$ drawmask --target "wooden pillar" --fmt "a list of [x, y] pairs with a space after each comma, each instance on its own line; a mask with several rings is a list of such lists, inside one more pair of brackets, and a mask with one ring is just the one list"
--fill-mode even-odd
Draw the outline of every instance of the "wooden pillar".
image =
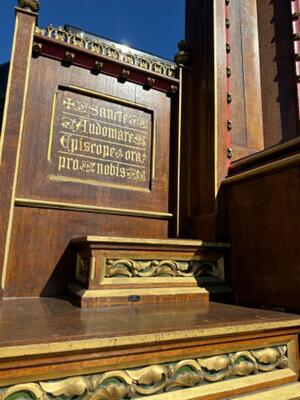
[[[298, 6], [296, 1], [284, 1], [276, 0], [271, 2], [267, 2], [263, 0], [257, 0], [258, 14], [259, 43], [260, 47], [260, 61], [263, 112], [264, 134], [264, 144], [266, 148], [294, 138], [299, 135], [299, 115], [297, 93], [297, 82], [295, 64], [299, 70], [299, 58], [298, 54], [299, 42], [299, 35], [297, 35], [299, 24]], [[292, 18], [292, 11], [294, 11], [294, 15]], [[293, 24], [295, 29], [293, 34]]]
[[212, 0], [186, 0], [186, 39], [190, 47], [191, 66], [190, 81], [185, 93], [185, 103], [190, 102], [189, 110], [183, 120], [190, 119], [187, 150], [189, 155], [186, 168], [190, 175], [185, 179], [189, 182], [186, 211], [186, 235], [212, 240], [224, 236], [225, 230], [222, 194], [220, 192], [221, 183], [226, 176], [231, 161], [263, 149], [263, 129], [258, 34], [256, 1], [248, 0], [241, 2]]
[[34, 33], [39, 5], [37, 0], [31, 2], [23, 0], [19, 0], [19, 7], [16, 8], [16, 14], [15, 27], [8, 82], [4, 110], [3, 120], [0, 141], [0, 177], [1, 187], [6, 189], [0, 191], [0, 265], [1, 287], [1, 297], [5, 285], [7, 258], [12, 226], [14, 201], [17, 173], [19, 161], [19, 151], [21, 146], [23, 126], [26, 115], [26, 94], [28, 86], [28, 82]]
[[208, 1], [186, 0], [186, 40], [190, 49], [190, 70], [188, 78], [184, 75], [183, 88], [183, 144], [182, 148], [183, 154], [185, 177], [182, 181], [189, 183], [182, 186], [185, 210], [185, 222], [181, 235], [213, 240], [217, 237], [219, 215], [218, 214], [217, 199], [218, 188], [226, 173], [227, 152], [226, 145], [226, 73], [225, 8], [220, 8], [216, 14], [214, 2]]

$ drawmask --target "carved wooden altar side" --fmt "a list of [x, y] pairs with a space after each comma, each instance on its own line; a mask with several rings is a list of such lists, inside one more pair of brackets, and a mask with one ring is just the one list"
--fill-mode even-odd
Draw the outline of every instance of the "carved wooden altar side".
[[[179, 83], [176, 64], [138, 51], [129, 51], [106, 40], [86, 38], [61, 28], [49, 27], [43, 30], [35, 26], [36, 15], [30, 7], [16, 9], [16, 27], [1, 138], [1, 183], [8, 189], [1, 192], [1, 272], [3, 297], [51, 295], [65, 292], [68, 284], [72, 279], [76, 256], [69, 244], [72, 238], [91, 235], [125, 236], [167, 238], [170, 219], [176, 219], [176, 204], [169, 202], [169, 175], [177, 177], [177, 159], [176, 130], [170, 135], [170, 106], [178, 97]], [[175, 145], [170, 156], [169, 145], [171, 138]]]
[[[268, 264], [263, 262], [267, 249], [274, 263], [274, 247], [263, 247], [272, 234], [257, 216], [268, 222], [269, 215], [266, 211], [272, 192], [279, 210], [280, 188], [296, 182], [299, 143], [298, 139], [239, 161], [231, 161], [262, 149], [267, 137], [271, 142], [283, 133], [279, 128], [285, 104], [273, 105], [275, 88], [268, 99], [260, 88], [269, 83], [257, 51], [268, 39], [270, 31], [259, 41], [259, 31], [263, 25], [265, 2], [201, 1], [187, 0], [187, 41], [181, 41], [175, 63], [69, 27], [36, 27], [38, 0], [19, 0], [0, 140], [0, 181], [4, 188], [0, 193], [0, 272], [2, 283], [0, 307], [0, 377], [0, 400], [37, 399], [123, 400], [127, 399], [190, 400], [267, 397], [291, 400], [300, 395], [298, 335], [300, 330], [300, 318], [295, 315], [213, 302], [213, 298], [233, 300], [234, 294], [228, 284], [228, 252], [232, 255], [231, 267], [232, 279], [239, 301], [262, 294], [253, 285], [253, 272], [258, 268], [257, 280], [265, 282]], [[272, 104], [278, 131], [272, 136], [266, 135], [263, 125], [268, 117], [268, 104]], [[266, 179], [260, 191], [252, 190], [260, 181]], [[274, 191], [273, 175], [277, 177], [278, 191]], [[263, 164], [274, 156], [271, 167]], [[281, 174], [294, 176], [285, 182]], [[257, 20], [257, 9], [263, 20]], [[286, 157], [287, 150], [296, 153]], [[248, 239], [250, 252], [244, 246]]]

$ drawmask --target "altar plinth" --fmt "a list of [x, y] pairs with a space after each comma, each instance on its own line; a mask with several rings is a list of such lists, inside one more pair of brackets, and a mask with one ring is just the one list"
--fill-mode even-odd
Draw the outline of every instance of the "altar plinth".
[[229, 245], [225, 243], [216, 243], [193, 240], [130, 238], [97, 236], [88, 236], [82, 238], [74, 239], [72, 243], [77, 252], [77, 258], [75, 282], [69, 285], [73, 301], [82, 307], [128, 304], [134, 302], [141, 304], [150, 303], [165, 303], [197, 301], [200, 306], [209, 302], [209, 293], [206, 289], [225, 292], [224, 262], [227, 256]]
[[[137, 398], [166, 400], [225, 399], [259, 390], [270, 388], [271, 393], [279, 385], [283, 399], [295, 399], [299, 367], [298, 360], [298, 334], [300, 327], [300, 318], [293, 315], [213, 303], [202, 305], [196, 303], [178, 304], [172, 306], [168, 304], [136, 305], [81, 309], [72, 305], [67, 300], [53, 299], [16, 299], [3, 301], [0, 310], [0, 322], [3, 327], [0, 334], [0, 400], [7, 400], [12, 394], [21, 396], [24, 392], [37, 399], [59, 399], [62, 395], [66, 398], [129, 399]], [[284, 393], [291, 393], [291, 387], [295, 389], [292, 395], [284, 397]]]
[[[239, 40], [227, 44], [230, 22], [225, 16], [231, 2], [226, 1], [220, 9], [217, 1], [188, 1], [187, 16], [191, 29], [201, 29], [193, 34], [190, 64], [187, 43], [181, 41], [176, 63], [68, 26], [39, 28], [37, 24], [38, 0], [19, 0], [4, 107], [0, 98], [1, 127], [0, 150], [0, 327], [0, 400], [128, 400], [133, 399], [166, 400], [222, 400], [235, 398], [294, 400], [300, 396], [298, 336], [300, 329], [300, 318], [294, 315], [214, 303], [212, 299], [224, 300], [223, 295], [234, 297], [230, 283], [244, 287], [248, 282], [239, 280], [246, 263], [238, 263], [233, 272], [230, 262], [230, 238], [226, 233], [226, 213], [231, 200], [223, 198], [218, 189], [226, 173], [232, 151], [228, 144], [228, 132], [239, 124], [231, 120], [231, 104], [250, 104], [240, 97], [242, 101], [236, 103], [228, 88], [231, 70], [225, 59], [230, 50], [240, 46]], [[233, 70], [241, 68], [246, 75], [232, 74], [236, 86], [242, 79], [244, 87], [254, 80], [254, 94], [259, 86], [251, 73], [260, 64], [247, 53], [246, 61], [233, 57]], [[252, 40], [256, 16], [254, 4], [246, 4], [242, 8], [251, 18], [241, 15], [239, 6], [234, 8], [234, 23], [243, 27]], [[250, 121], [259, 106], [242, 107], [247, 114], [247, 123], [259, 133], [261, 126]], [[254, 151], [247, 132], [245, 145], [240, 154]], [[236, 226], [244, 227], [242, 218]]]

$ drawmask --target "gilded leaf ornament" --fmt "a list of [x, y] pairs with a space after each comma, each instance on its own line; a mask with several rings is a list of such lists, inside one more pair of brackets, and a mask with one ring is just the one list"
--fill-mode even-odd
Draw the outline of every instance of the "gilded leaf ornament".
[[166, 276], [181, 277], [187, 277], [210, 276], [217, 278], [219, 278], [221, 274], [220, 268], [216, 263], [196, 260], [186, 261], [164, 260], [139, 260], [119, 259], [117, 260], [107, 260], [105, 276], [110, 278], [113, 277], [162, 277]]
[[11, 395], [15, 400], [21, 398], [24, 393], [37, 400], [58, 400], [62, 398], [69, 399], [75, 398], [79, 400], [122, 400], [140, 398], [169, 391], [180, 390], [221, 381], [231, 378], [235, 378], [274, 371], [276, 369], [283, 369], [288, 367], [287, 346], [277, 346], [257, 350], [241, 351], [233, 353], [203, 358], [187, 359], [169, 363], [151, 365], [139, 368], [111, 371], [92, 375], [73, 377], [52, 381], [16, 385], [8, 388], [0, 389], [0, 400], [10, 400]]
[[[90, 51], [107, 57], [116, 60], [162, 75], [172, 78], [176, 78], [176, 73], [177, 67], [175, 63], [164, 61], [159, 61], [155, 58], [152, 58], [148, 56], [135, 53], [134, 49], [130, 49], [125, 52], [122, 48], [112, 44], [110, 44], [100, 40], [92, 40], [88, 38], [81, 37], [80, 34], [75, 34], [68, 31], [61, 27], [55, 27], [50, 24], [47, 28], [43, 29], [37, 27], [35, 33], [51, 38], [55, 40], [67, 43], [80, 48], [83, 48]], [[38, 3], [37, 0], [19, 0], [19, 4], [23, 4]]]

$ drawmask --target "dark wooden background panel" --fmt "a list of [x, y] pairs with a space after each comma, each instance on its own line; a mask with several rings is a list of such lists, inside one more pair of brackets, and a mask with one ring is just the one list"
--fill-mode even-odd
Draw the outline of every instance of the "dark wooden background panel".
[[287, 140], [299, 135], [298, 112], [297, 104], [296, 77], [294, 59], [294, 53], [291, 8], [291, 2], [278, 0], [271, 1], [257, 0], [258, 14], [258, 22], [260, 46], [260, 65], [262, 94], [264, 131], [265, 148]]
[[258, 178], [253, 177], [250, 181], [233, 184], [228, 189], [228, 209], [229, 227], [232, 245], [231, 270], [233, 281], [233, 288], [237, 295], [237, 299], [240, 304], [250, 304], [255, 306], [278, 307], [300, 313], [300, 299], [299, 295], [300, 279], [299, 269], [300, 263], [300, 248], [298, 244], [300, 235], [299, 199], [300, 195], [300, 171], [299, 166]]
[[232, 74], [230, 78], [232, 101], [230, 105], [232, 116], [232, 121], [233, 127], [231, 133], [231, 140], [233, 152], [233, 160], [239, 159], [257, 151], [262, 150], [264, 145], [263, 134], [260, 75], [259, 64], [259, 45], [256, 2], [249, 0], [241, 2], [230, 2], [229, 7], [229, 20], [230, 54]]
[[231, 92], [233, 99], [231, 105], [233, 128], [231, 134], [231, 139], [232, 145], [245, 146], [247, 145], [247, 135], [245, 95], [244, 79], [243, 58], [242, 24], [241, 14], [242, 2], [237, 1], [235, 2], [231, 2], [229, 6], [229, 18], [230, 26], [229, 30], [230, 34], [230, 54], [232, 75], [230, 80], [231, 86]]
[[191, 58], [192, 66], [191, 77], [193, 84], [191, 90], [192, 101], [190, 113], [192, 117], [191, 122], [191, 151], [190, 160], [191, 182], [193, 182], [190, 188], [190, 208], [192, 217], [215, 212], [212, 200], [215, 196], [214, 189], [214, 137], [211, 136], [213, 132], [214, 122], [213, 114], [214, 106], [214, 78], [213, 73], [214, 69], [213, 48], [212, 38], [209, 31], [210, 24], [213, 24], [213, 8], [212, 4], [206, 2], [190, 1], [187, 3], [186, 18], [189, 29], [186, 33], [187, 40], [191, 47]]
[[75, 272], [75, 254], [69, 246], [71, 238], [89, 235], [99, 235], [133, 237], [142, 237], [167, 238], [167, 221], [163, 221], [143, 218], [117, 215], [110, 215], [71, 211], [39, 209], [26, 207], [15, 207], [14, 220], [9, 258], [8, 271], [4, 296], [8, 297], [37, 296], [53, 296], [66, 293], [67, 284], [73, 280]]
[[[115, 78], [102, 74], [95, 76], [87, 70], [74, 66], [67, 68], [62, 66], [59, 62], [42, 57], [33, 60], [29, 87], [27, 109], [25, 125], [25, 134], [23, 142], [17, 192], [17, 197], [41, 199], [42, 200], [68, 202], [98, 206], [106, 206], [122, 208], [131, 208], [133, 204], [135, 209], [168, 212], [169, 141], [170, 119], [169, 115], [170, 109], [170, 100], [164, 93], [153, 90], [147, 91], [141, 86], [129, 82], [121, 83]], [[157, 120], [156, 151], [160, 156], [156, 158], [155, 177], [152, 182], [151, 192], [144, 192], [122, 189], [113, 189], [107, 187], [69, 182], [65, 183], [50, 181], [48, 177], [50, 170], [47, 160], [47, 153], [51, 120], [52, 103], [53, 95], [58, 89], [59, 85], [73, 85], [96, 91], [105, 93], [134, 102], [142, 104], [154, 111], [154, 116]], [[31, 180], [31, 185], [28, 185], [28, 175]]]
[[247, 144], [250, 149], [255, 151], [263, 149], [264, 145], [262, 113], [261, 90], [261, 80], [259, 66], [260, 66], [259, 57], [259, 41], [257, 17], [257, 7], [255, 1], [250, 0], [240, 2], [242, 6], [241, 8], [242, 32], [243, 58], [244, 81], [245, 91], [245, 105], [247, 129]]
[[189, 131], [186, 142], [183, 146], [183, 156], [185, 160], [184, 168], [188, 171], [182, 186], [182, 192], [189, 190], [183, 196], [186, 216], [185, 231], [181, 234], [189, 237], [213, 240], [216, 238], [217, 212], [218, 214], [216, 198], [218, 188], [226, 173], [227, 150], [226, 145], [226, 54], [225, 27], [225, 7], [215, 7], [212, 1], [206, 1], [186, 0], [186, 39], [190, 47], [191, 70], [184, 89], [184, 113], [183, 117], [184, 125]]

